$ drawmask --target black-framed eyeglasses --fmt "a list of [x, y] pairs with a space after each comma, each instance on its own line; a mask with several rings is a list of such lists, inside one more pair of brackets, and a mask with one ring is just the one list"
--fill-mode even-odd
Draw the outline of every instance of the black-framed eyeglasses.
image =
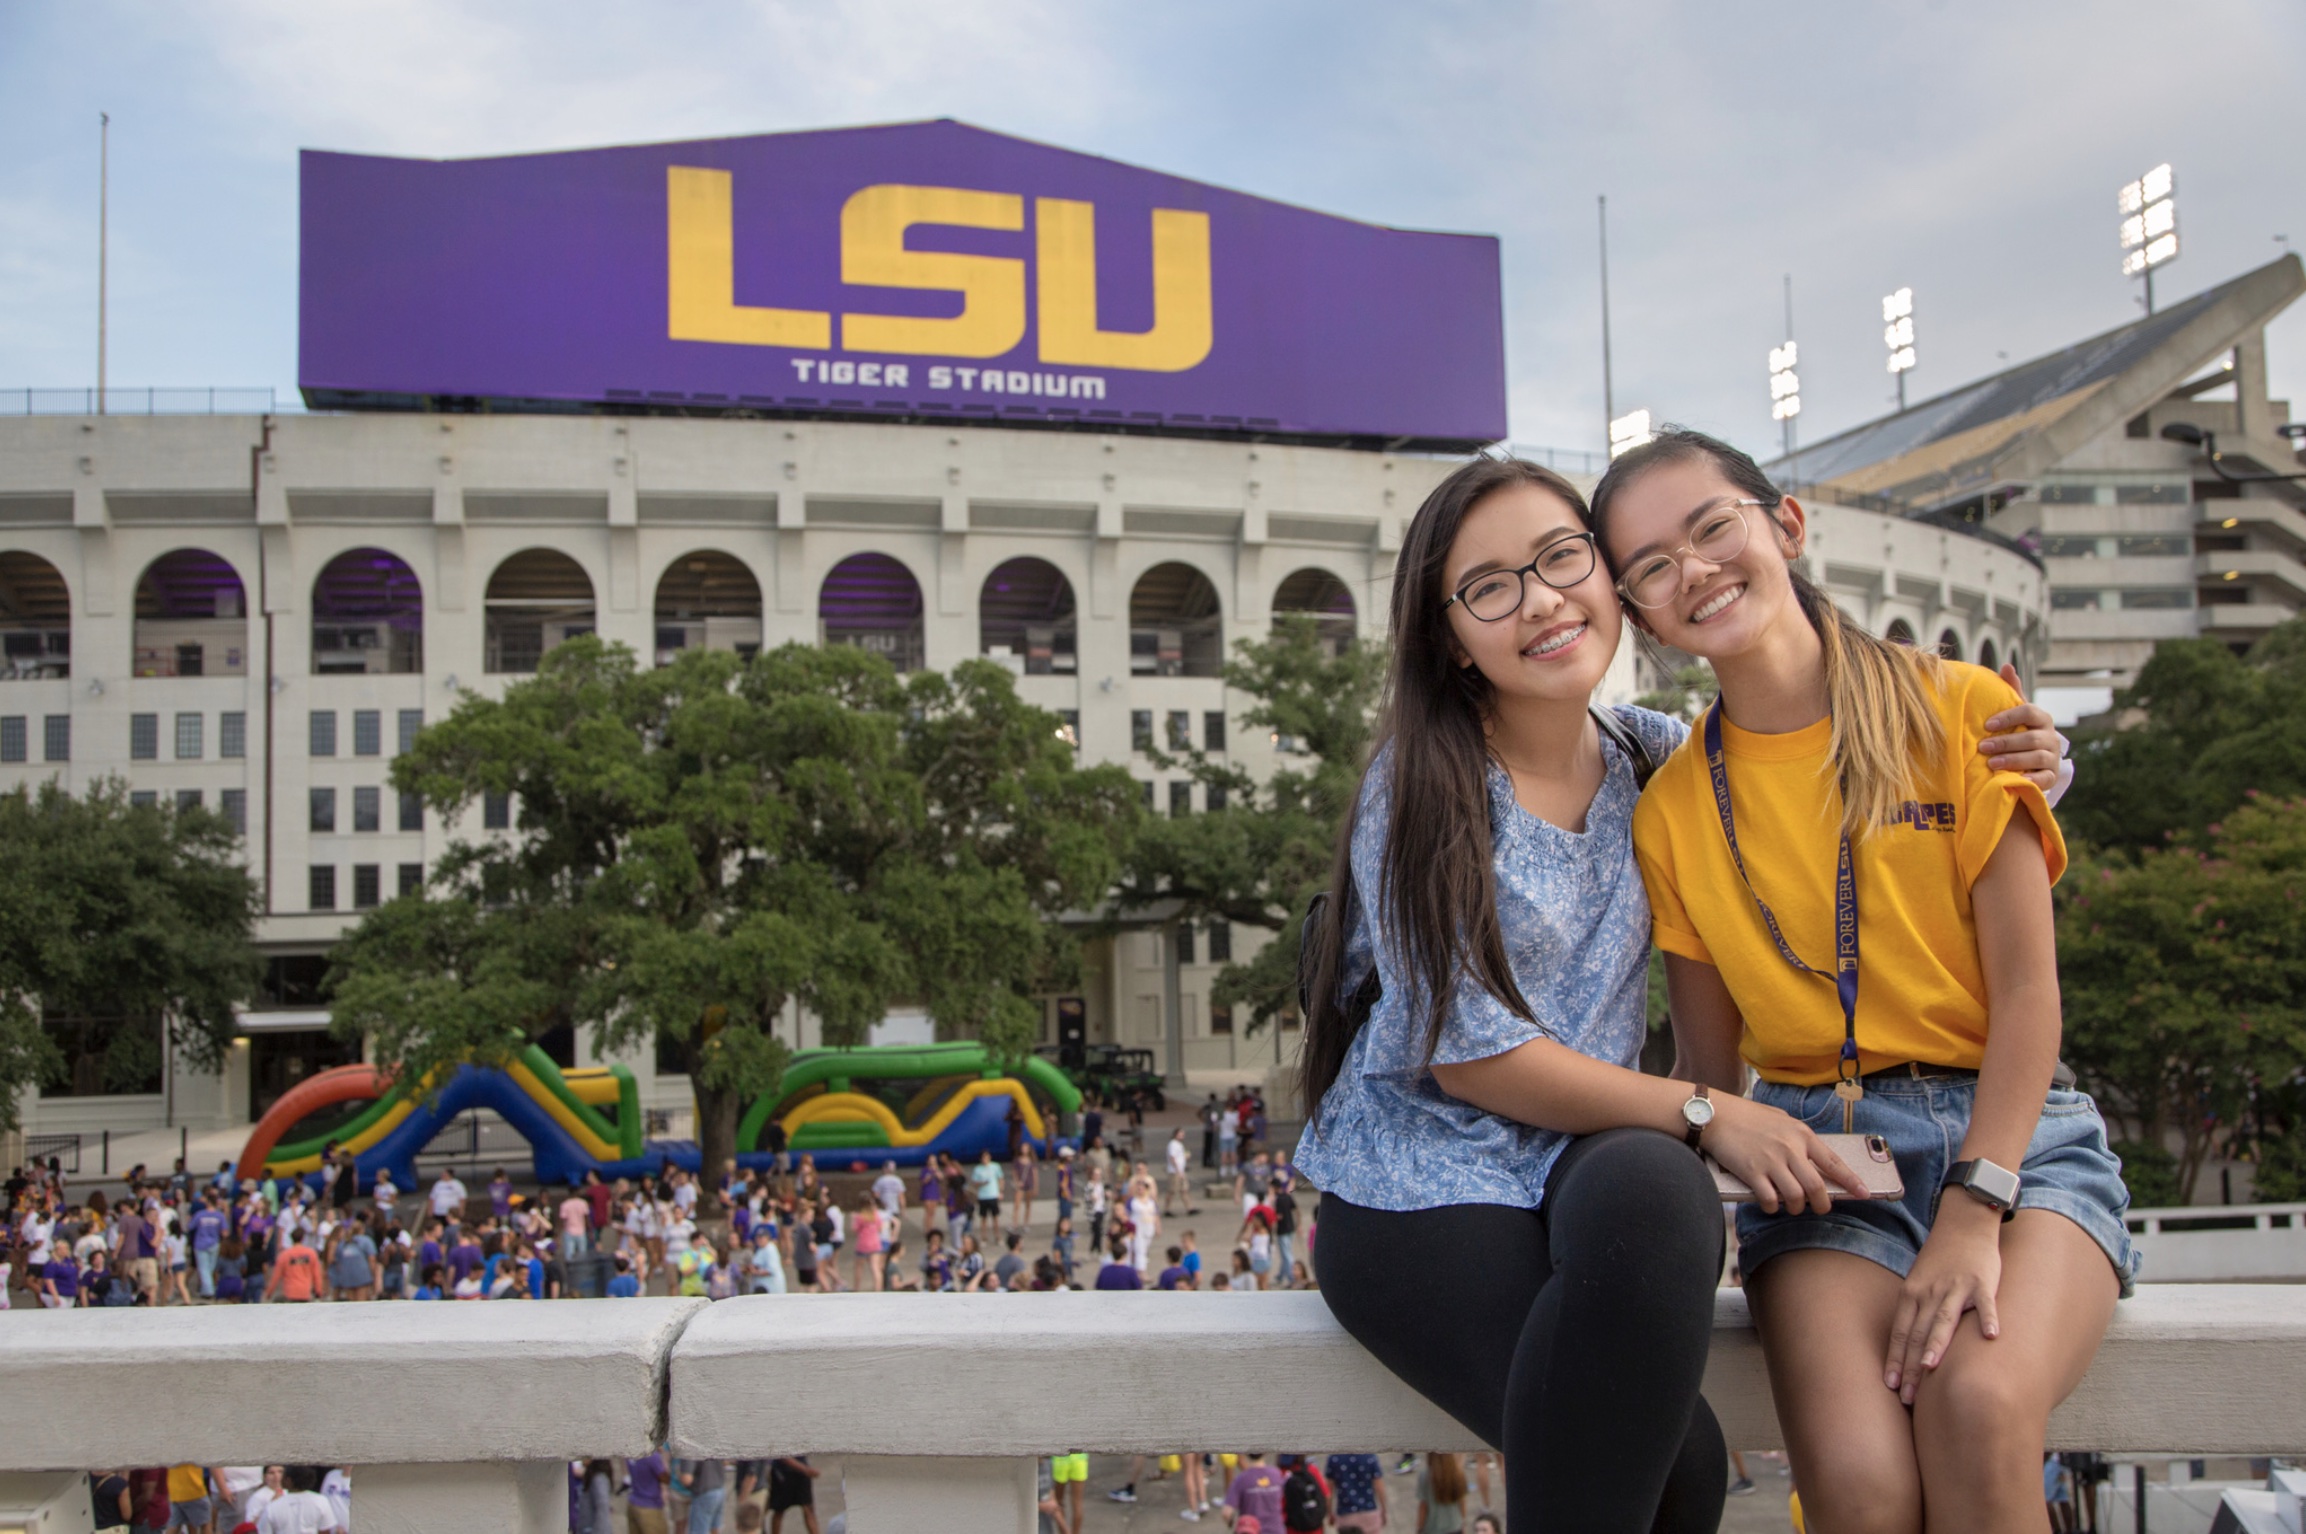
[[1721, 503], [1699, 512], [1688, 527], [1688, 539], [1675, 549], [1650, 553], [1637, 561], [1618, 582], [1619, 590], [1636, 605], [1645, 609], [1662, 608], [1671, 602], [1684, 583], [1680, 555], [1687, 552], [1715, 566], [1736, 556], [1744, 550], [1751, 531], [1743, 509], [1764, 507], [1772, 503], [1750, 498]]
[[1596, 562], [1595, 538], [1591, 532], [1580, 532], [1563, 536], [1543, 548], [1529, 564], [1515, 569], [1485, 572], [1464, 583], [1443, 605], [1460, 604], [1478, 621], [1499, 622], [1519, 611], [1525, 598], [1525, 578], [1533, 574], [1543, 585], [1562, 591], [1577, 585], [1593, 572]]

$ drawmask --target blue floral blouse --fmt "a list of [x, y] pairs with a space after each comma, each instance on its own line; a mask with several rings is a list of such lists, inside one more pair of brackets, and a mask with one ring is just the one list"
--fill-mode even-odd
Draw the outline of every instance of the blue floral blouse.
[[[1632, 848], [1632, 815], [1638, 792], [1632, 766], [1604, 735], [1605, 780], [1592, 802], [1583, 834], [1564, 830], [1521, 809], [1505, 769], [1492, 762], [1488, 775], [1498, 908], [1509, 965], [1543, 1029], [1516, 1016], [1471, 979], [1462, 981], [1447, 1015], [1433, 1060], [1449, 1065], [1492, 1057], [1544, 1035], [1597, 1059], [1633, 1068], [1644, 1040], [1651, 914]], [[1296, 1151], [1296, 1165], [1316, 1187], [1363, 1207], [1399, 1211], [1478, 1202], [1533, 1209], [1541, 1203], [1547, 1174], [1570, 1137], [1494, 1115], [1444, 1094], [1424, 1063], [1425, 1028], [1408, 1006], [1413, 984], [1390, 945], [1377, 941], [1375, 918], [1390, 808], [1389, 754], [1381, 754], [1364, 778], [1351, 856], [1358, 905], [1345, 964], [1348, 995], [1375, 961], [1384, 991]], [[1615, 710], [1661, 764], [1688, 735], [1681, 721], [1646, 710], [1622, 706]]]

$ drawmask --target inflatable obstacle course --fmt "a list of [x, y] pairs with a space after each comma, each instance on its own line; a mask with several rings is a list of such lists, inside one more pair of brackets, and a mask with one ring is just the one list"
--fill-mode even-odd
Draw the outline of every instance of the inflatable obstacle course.
[[740, 1121], [736, 1139], [740, 1164], [768, 1159], [761, 1142], [771, 1120], [783, 1126], [790, 1152], [916, 1165], [935, 1152], [973, 1159], [983, 1150], [1007, 1157], [1009, 1111], [1014, 1104], [1024, 1121], [1024, 1135], [1042, 1155], [1055, 1150], [1058, 1132], [1047, 1111], [1078, 1112], [1082, 1098], [1070, 1080], [1051, 1061], [1029, 1056], [1013, 1073], [1002, 1068], [978, 1043], [806, 1050], [793, 1056], [777, 1093], [758, 1100]]
[[[464, 1064], [416, 1084], [401, 1083], [374, 1066], [352, 1065], [321, 1073], [286, 1093], [254, 1127], [237, 1170], [240, 1178], [293, 1177], [315, 1173], [328, 1140], [354, 1154], [363, 1188], [388, 1167], [399, 1187], [416, 1188], [415, 1156], [449, 1123], [468, 1109], [490, 1108], [522, 1134], [531, 1147], [540, 1182], [575, 1182], [593, 1168], [607, 1175], [629, 1175], [653, 1169], [642, 1134], [637, 1082], [624, 1065], [563, 1070], [532, 1045], [500, 1071]], [[366, 1106], [335, 1128], [283, 1144], [283, 1137], [313, 1115], [333, 1106], [364, 1101]]]
[[[578, 1183], [588, 1170], [609, 1178], [660, 1173], [669, 1164], [697, 1171], [702, 1158], [694, 1141], [644, 1140], [637, 1082], [625, 1065], [564, 1069], [531, 1045], [500, 1070], [460, 1064], [412, 1085], [370, 1065], [349, 1065], [316, 1075], [283, 1095], [254, 1127], [237, 1168], [240, 1178], [316, 1177], [328, 1142], [352, 1153], [364, 1190], [383, 1169], [406, 1191], [419, 1187], [416, 1157], [453, 1119], [473, 1108], [493, 1110], [529, 1142], [539, 1183]], [[1012, 1075], [975, 1043], [799, 1051], [776, 1090], [755, 1101], [741, 1119], [736, 1141], [740, 1165], [761, 1167], [774, 1159], [760, 1143], [772, 1119], [783, 1126], [791, 1153], [916, 1165], [933, 1153], [1007, 1156], [1009, 1112], [1014, 1105], [1037, 1152], [1054, 1152], [1057, 1131], [1049, 1112], [1078, 1112], [1080, 1093], [1051, 1062], [1031, 1057]], [[307, 1123], [335, 1108], [352, 1116], [315, 1132]]]

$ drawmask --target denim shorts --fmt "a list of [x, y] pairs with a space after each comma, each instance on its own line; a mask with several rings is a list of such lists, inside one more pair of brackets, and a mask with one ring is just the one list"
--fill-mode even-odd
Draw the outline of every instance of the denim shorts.
[[[1970, 1073], [1915, 1074], [1899, 1069], [1868, 1076], [1855, 1116], [1855, 1132], [1880, 1135], [1889, 1143], [1906, 1191], [1901, 1200], [1838, 1200], [1828, 1214], [1765, 1214], [1756, 1203], [1738, 1206], [1739, 1263], [1747, 1276], [1781, 1252], [1813, 1248], [1843, 1251], [1864, 1257], [1903, 1277], [1909, 1274], [1931, 1227], [1947, 1170], [1957, 1159], [1971, 1119], [1977, 1079]], [[2115, 1269], [2124, 1298], [2131, 1294], [2140, 1262], [2124, 1221], [2129, 1198], [2118, 1158], [2110, 1150], [2103, 1120], [2087, 1093], [2052, 1088], [2022, 1163], [2019, 1209], [2047, 1209], [2071, 1219], [2097, 1242]], [[1757, 1082], [1752, 1099], [1781, 1109], [1820, 1133], [1842, 1132], [1842, 1103], [1830, 1083], [1806, 1087]]]

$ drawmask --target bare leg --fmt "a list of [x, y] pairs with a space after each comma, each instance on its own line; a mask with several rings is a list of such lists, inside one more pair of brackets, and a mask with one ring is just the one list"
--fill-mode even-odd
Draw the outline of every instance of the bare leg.
[[1997, 1301], [2003, 1327], [1997, 1340], [1985, 1340], [1973, 1319], [1965, 1318], [1939, 1368], [1924, 1379], [1913, 1410], [1913, 1439], [1922, 1477], [1929, 1530], [1985, 1534], [2039, 1530], [2045, 1522], [2042, 1485], [2043, 1443], [2048, 1415], [2079, 1384], [2098, 1346], [2118, 1298], [2118, 1281], [2100, 1246], [2076, 1224], [2048, 1210], [2025, 1210], [2004, 1226], [2000, 1241], [2003, 1263]]
[[1895, 1393], [1884, 1387], [1881, 1362], [1902, 1283], [1896, 1274], [1852, 1253], [1807, 1248], [1779, 1255], [1748, 1277], [1748, 1288], [1807, 1525], [1832, 1534], [1919, 1534], [1923, 1527], [1922, 1486], [1909, 1415]]

